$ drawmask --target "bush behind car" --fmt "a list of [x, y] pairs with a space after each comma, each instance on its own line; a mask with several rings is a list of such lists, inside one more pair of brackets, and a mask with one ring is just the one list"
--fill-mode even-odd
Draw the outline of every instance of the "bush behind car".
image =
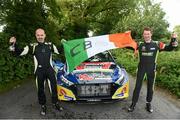
[[[156, 82], [154, 83], [161, 87], [165, 89], [167, 89], [179, 98], [180, 98], [180, 51], [179, 51], [175, 50], [177, 51], [165, 52], [160, 52], [158, 57]], [[138, 62], [138, 58], [134, 57], [133, 51], [132, 50], [122, 49], [115, 49], [117, 50], [113, 50], [112, 54], [113, 53], [116, 57], [117, 62], [122, 64], [126, 69], [129, 73], [135, 77], [136, 75], [137, 66]]]

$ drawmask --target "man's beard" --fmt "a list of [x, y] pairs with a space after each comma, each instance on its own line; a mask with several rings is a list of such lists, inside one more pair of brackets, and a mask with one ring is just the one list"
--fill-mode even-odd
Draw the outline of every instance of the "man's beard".
[[43, 38], [39, 38], [38, 40], [37, 38], [38, 42], [44, 42], [44, 39]]

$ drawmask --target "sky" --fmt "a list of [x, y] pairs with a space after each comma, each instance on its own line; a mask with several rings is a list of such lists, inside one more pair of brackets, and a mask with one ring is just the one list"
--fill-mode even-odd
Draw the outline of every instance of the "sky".
[[161, 3], [161, 7], [166, 14], [165, 19], [169, 22], [170, 26], [168, 29], [168, 30], [173, 31], [173, 29], [176, 25], [180, 25], [180, 14], [178, 14], [178, 11], [180, 11], [180, 0], [154, 0], [154, 1], [159, 3], [160, 1]]

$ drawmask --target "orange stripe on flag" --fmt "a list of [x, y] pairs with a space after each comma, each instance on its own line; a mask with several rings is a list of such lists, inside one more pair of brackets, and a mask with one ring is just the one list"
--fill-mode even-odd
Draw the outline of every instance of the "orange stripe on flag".
[[134, 48], [136, 51], [137, 47], [137, 43], [133, 40], [131, 36], [131, 32], [127, 32], [125, 33], [121, 33], [113, 34], [109, 35], [109, 41], [114, 43], [115, 46], [119, 48], [130, 47]]

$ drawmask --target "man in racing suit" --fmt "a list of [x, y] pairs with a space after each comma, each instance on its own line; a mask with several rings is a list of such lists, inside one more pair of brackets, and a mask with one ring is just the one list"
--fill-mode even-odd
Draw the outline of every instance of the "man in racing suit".
[[132, 99], [132, 103], [130, 107], [128, 109], [129, 113], [133, 111], [138, 100], [144, 77], [148, 78], [147, 79], [147, 87], [146, 106], [146, 110], [151, 113], [153, 112], [152, 105], [151, 107], [151, 103], [153, 96], [154, 84], [155, 80], [156, 64], [157, 56], [159, 51], [169, 51], [173, 50], [173, 48], [177, 47], [178, 44], [176, 40], [176, 36], [174, 33], [172, 36], [171, 41], [169, 45], [167, 45], [161, 42], [157, 41], [152, 41], [151, 37], [152, 35], [151, 29], [149, 28], [144, 28], [143, 34], [144, 42], [140, 42], [138, 46], [139, 56], [139, 61], [137, 75], [136, 84], [134, 90]]
[[38, 92], [38, 99], [40, 106], [41, 104], [41, 109], [40, 113], [41, 115], [45, 115], [46, 113], [46, 98], [44, 88], [45, 90], [45, 86], [44, 86], [47, 79], [52, 98], [53, 107], [58, 110], [62, 110], [58, 103], [57, 91], [57, 87], [55, 73], [52, 64], [52, 54], [53, 52], [57, 54], [59, 54], [59, 52], [56, 46], [53, 44], [49, 42], [45, 42], [45, 39], [46, 35], [44, 30], [40, 28], [36, 30], [35, 34], [37, 41], [37, 43], [35, 43], [28, 45], [23, 49], [19, 49], [17, 46], [15, 37], [11, 37], [10, 39], [10, 43], [13, 44], [14, 48], [15, 49], [11, 48], [11, 51], [15, 52], [16, 54], [20, 56], [25, 55], [29, 53], [33, 55], [34, 59], [35, 68], [34, 72], [36, 77], [36, 84]]

